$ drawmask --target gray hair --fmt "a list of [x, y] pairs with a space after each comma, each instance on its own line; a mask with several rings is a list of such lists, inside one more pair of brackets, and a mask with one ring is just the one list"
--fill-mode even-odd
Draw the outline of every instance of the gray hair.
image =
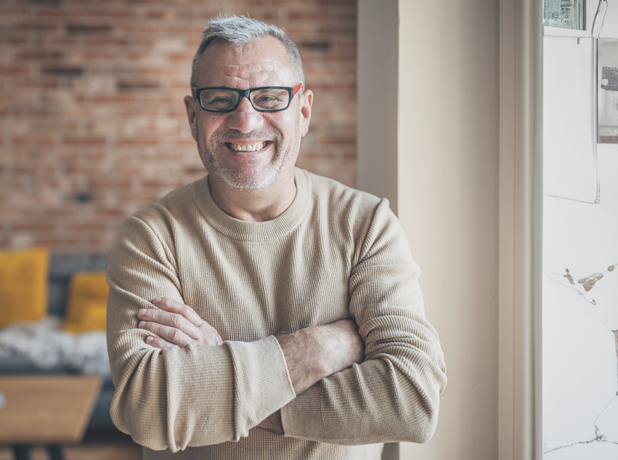
[[239, 16], [234, 15], [227, 17], [218, 17], [209, 21], [208, 27], [204, 30], [201, 42], [194, 57], [192, 66], [191, 81], [191, 86], [197, 86], [197, 77], [200, 69], [202, 56], [207, 47], [214, 42], [217, 41], [228, 43], [234, 46], [240, 46], [252, 42], [261, 37], [272, 36], [278, 39], [286, 47], [292, 65], [296, 68], [296, 73], [301, 83], [305, 83], [304, 71], [300, 54], [295, 44], [282, 29], [274, 25], [255, 20], [244, 16]]

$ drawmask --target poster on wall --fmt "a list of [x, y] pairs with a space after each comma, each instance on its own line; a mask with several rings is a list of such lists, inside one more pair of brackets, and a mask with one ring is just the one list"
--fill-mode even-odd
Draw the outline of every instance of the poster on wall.
[[599, 39], [598, 53], [598, 143], [618, 144], [618, 39]]
[[596, 110], [594, 102], [594, 90], [596, 83], [593, 76], [593, 70], [595, 65], [592, 38], [581, 38], [545, 36], [543, 58], [544, 64], [543, 77], [543, 194], [587, 202], [595, 202], [597, 195], [597, 172], [595, 150], [594, 114]]
[[544, 25], [546, 26], [569, 29], [580, 30], [585, 30], [586, 24], [586, 0], [544, 0]]

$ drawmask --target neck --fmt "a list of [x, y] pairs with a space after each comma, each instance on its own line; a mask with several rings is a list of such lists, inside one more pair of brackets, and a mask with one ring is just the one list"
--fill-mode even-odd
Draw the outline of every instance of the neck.
[[271, 220], [282, 214], [292, 203], [296, 195], [296, 187], [294, 177], [294, 168], [290, 168], [292, 173], [279, 176], [271, 185], [258, 190], [244, 190], [232, 188], [223, 183], [213, 175], [208, 175], [209, 186], [212, 197], [217, 206], [229, 215], [237, 219], [250, 222], [263, 222]]

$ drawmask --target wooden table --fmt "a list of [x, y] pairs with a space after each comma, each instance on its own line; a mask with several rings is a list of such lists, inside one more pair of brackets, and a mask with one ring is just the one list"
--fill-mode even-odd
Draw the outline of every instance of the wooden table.
[[0, 378], [0, 391], [4, 399], [4, 407], [0, 408], [0, 444], [11, 444], [16, 460], [30, 460], [30, 447], [35, 444], [46, 444], [52, 460], [62, 460], [61, 444], [80, 443], [96, 400], [99, 394], [102, 382], [101, 378], [86, 376], [8, 376]]

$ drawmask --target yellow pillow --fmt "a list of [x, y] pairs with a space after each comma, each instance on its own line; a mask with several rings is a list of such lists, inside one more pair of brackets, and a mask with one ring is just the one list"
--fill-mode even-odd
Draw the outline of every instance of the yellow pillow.
[[25, 321], [38, 321], [45, 316], [47, 309], [48, 272], [49, 264], [49, 250], [45, 248], [35, 248], [27, 250], [0, 251], [0, 328], [13, 323]]
[[68, 332], [77, 333], [92, 331], [106, 331], [106, 311], [109, 288], [106, 281], [105, 272], [80, 272], [73, 275], [69, 287], [69, 294], [68, 309], [64, 326], [64, 330]]

